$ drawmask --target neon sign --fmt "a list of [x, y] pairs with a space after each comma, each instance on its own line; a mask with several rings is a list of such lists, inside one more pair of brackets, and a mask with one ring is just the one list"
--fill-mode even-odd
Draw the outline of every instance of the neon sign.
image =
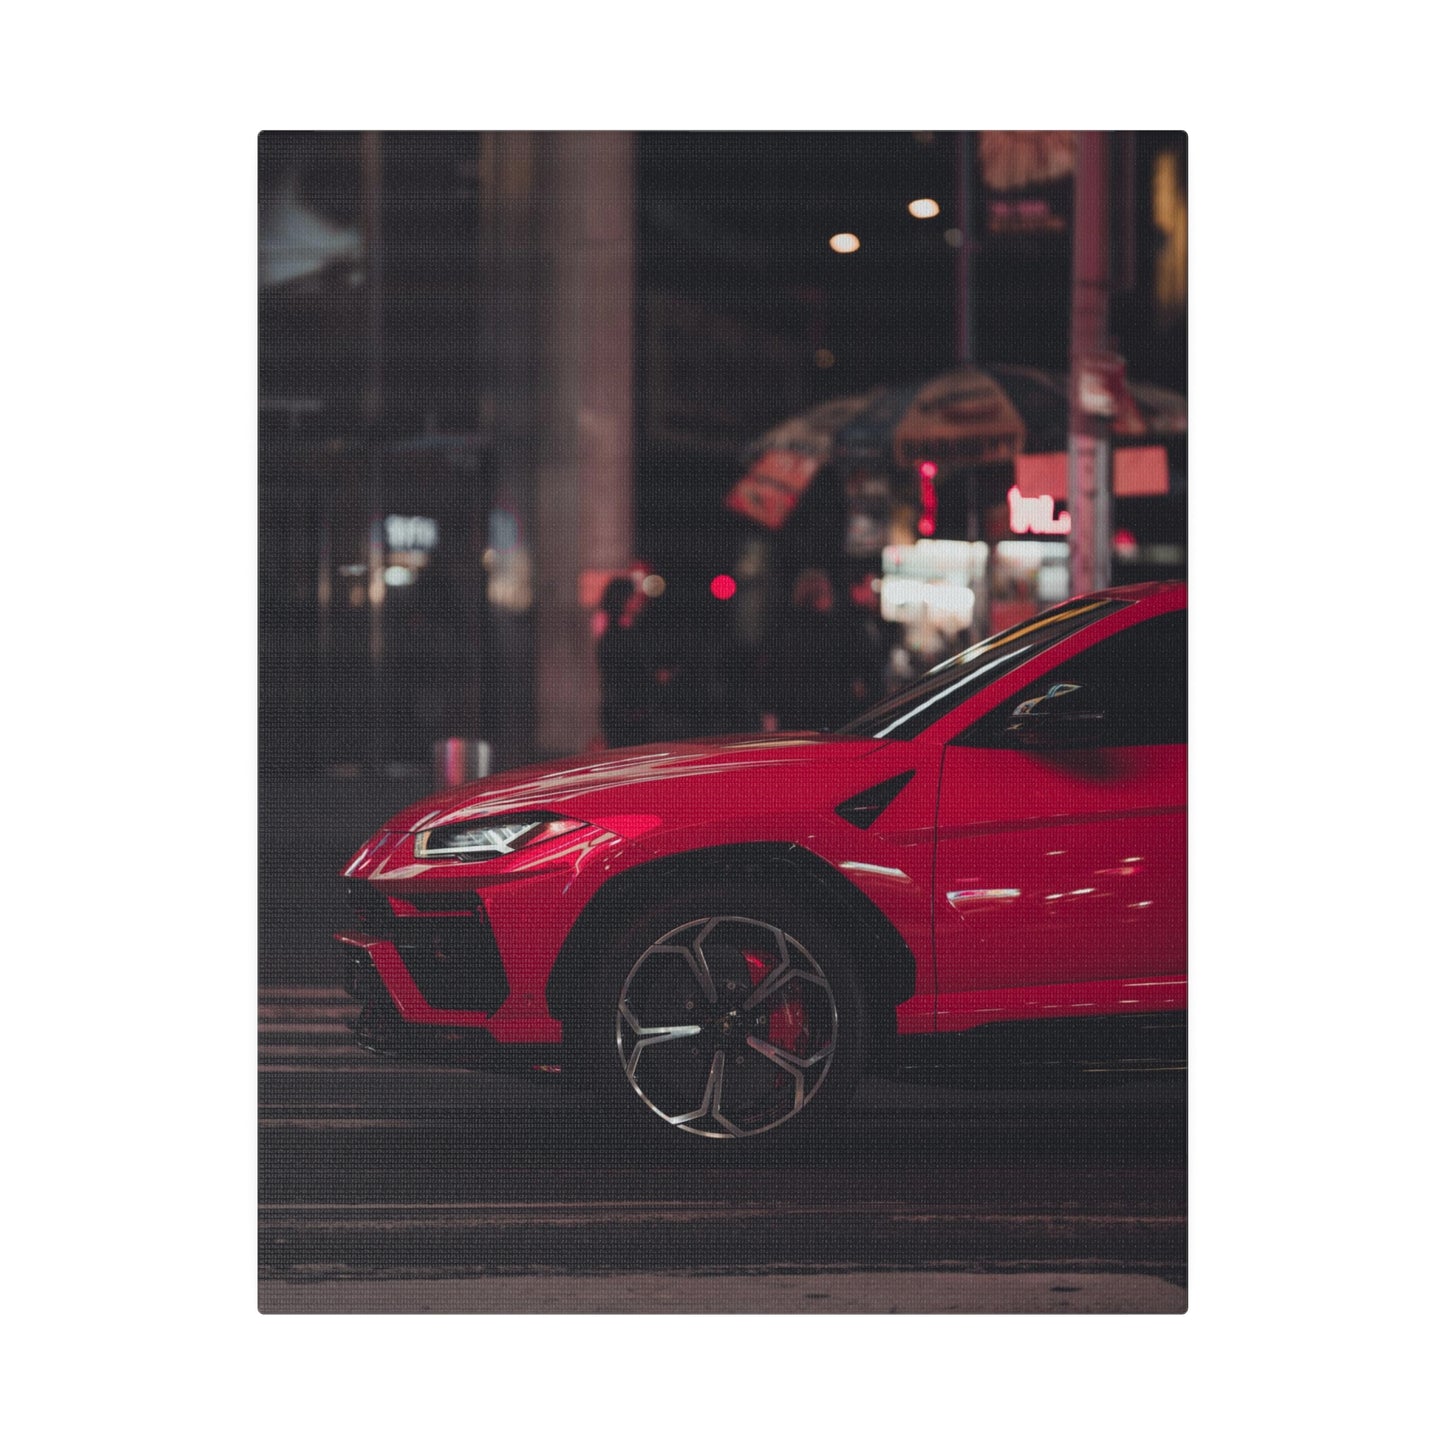
[[1072, 530], [1072, 517], [1066, 510], [1054, 515], [1054, 498], [1050, 496], [1028, 497], [1015, 485], [1007, 492], [1010, 531], [1040, 535], [1066, 535]]
[[919, 534], [923, 537], [932, 537], [936, 531], [937, 523], [937, 493], [934, 479], [937, 474], [937, 465], [930, 461], [924, 461], [918, 464], [921, 513], [918, 525]]

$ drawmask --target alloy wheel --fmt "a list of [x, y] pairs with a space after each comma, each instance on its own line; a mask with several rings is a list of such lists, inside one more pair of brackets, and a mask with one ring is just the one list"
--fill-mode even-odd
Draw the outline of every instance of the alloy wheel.
[[801, 1113], [816, 1095], [832, 1065], [839, 1034], [838, 1008], [832, 985], [816, 961], [797, 939], [763, 920], [730, 915], [697, 919], [667, 933], [643, 952], [625, 978], [616, 1007], [615, 1038], [618, 1057], [630, 1086], [655, 1115], [682, 1131], [713, 1138], [742, 1138], [772, 1130]]

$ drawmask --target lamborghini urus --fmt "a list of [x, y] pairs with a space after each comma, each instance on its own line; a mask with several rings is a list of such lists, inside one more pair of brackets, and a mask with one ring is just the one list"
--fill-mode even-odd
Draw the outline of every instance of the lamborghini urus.
[[641, 746], [496, 775], [414, 804], [390, 820], [353, 856], [343, 875], [356, 926], [339, 933], [348, 989], [362, 1001], [358, 1039], [378, 1052], [417, 1051], [479, 1067], [559, 1071], [571, 1085], [597, 1091], [622, 1124], [728, 1142], [808, 1126], [844, 1107], [861, 1076], [943, 1058], [962, 1043], [992, 1067], [1065, 1057], [1064, 1038], [1121, 1041], [1137, 1056], [1148, 1028], [1176, 1025], [1186, 1004], [1186, 587], [1167, 582], [1079, 596], [967, 649], [834, 732], [756, 735]]

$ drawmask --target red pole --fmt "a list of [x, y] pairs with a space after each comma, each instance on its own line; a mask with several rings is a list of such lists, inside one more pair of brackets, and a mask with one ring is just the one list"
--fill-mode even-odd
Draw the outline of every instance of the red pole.
[[1107, 136], [1101, 131], [1077, 131], [1070, 350], [1070, 421], [1068, 487], [1069, 509], [1072, 519], [1070, 571], [1071, 591], [1075, 595], [1109, 586], [1111, 553], [1108, 433], [1106, 420], [1083, 406], [1081, 384], [1085, 369], [1108, 350], [1108, 217]]

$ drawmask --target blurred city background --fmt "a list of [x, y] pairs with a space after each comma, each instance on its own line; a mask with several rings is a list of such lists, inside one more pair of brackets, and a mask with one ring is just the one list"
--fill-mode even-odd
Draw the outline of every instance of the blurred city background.
[[1186, 573], [1187, 150], [1181, 132], [560, 133], [268, 132], [260, 138], [260, 758], [263, 776], [366, 775], [419, 782], [598, 747], [767, 727], [827, 727], [959, 646], [1091, 585]]
[[[896, 1081], [869, 1081], [843, 1142], [704, 1171], [643, 1152], [618, 1159], [579, 1099], [538, 1082], [367, 1057], [355, 1048], [329, 935], [346, 918], [339, 869], [396, 809], [444, 785], [529, 762], [737, 731], [832, 728], [959, 648], [1087, 588], [1185, 574], [1187, 165], [1181, 133], [266, 133], [260, 139], [259, 835], [260, 1259], [268, 1308], [337, 1307], [339, 1283], [374, 1310], [378, 1260], [405, 1274], [404, 1304], [448, 1300], [448, 1281], [500, 1270], [523, 1308], [585, 1309], [589, 1294], [726, 1309], [718, 1275], [741, 1269], [788, 1309], [955, 1308], [991, 1269], [976, 1308], [1181, 1309], [1185, 1298], [1183, 1074], [1090, 1074], [1079, 1087], [987, 1097]], [[918, 1264], [951, 1260], [945, 1306], [929, 1304]], [[675, 1288], [652, 1275], [703, 1267]], [[998, 1292], [1023, 1278], [1033, 1303]]]
[[1092, 586], [1186, 575], [1187, 138], [1180, 132], [555, 133], [267, 132], [259, 140], [259, 741], [263, 973], [314, 974], [344, 858], [394, 809], [450, 781], [599, 748], [761, 729], [830, 728], [965, 644]]

